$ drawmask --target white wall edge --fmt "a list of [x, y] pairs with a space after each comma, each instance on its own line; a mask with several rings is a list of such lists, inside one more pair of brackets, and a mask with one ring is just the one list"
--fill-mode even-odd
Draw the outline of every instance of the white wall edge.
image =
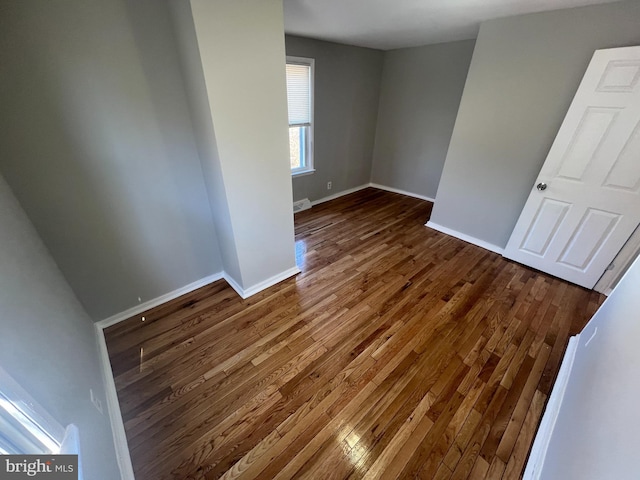
[[311, 205], [314, 206], [328, 201], [333, 200], [352, 193], [362, 190], [371, 186], [368, 182], [367, 184], [362, 185], [349, 189], [340, 192], [317, 200], [311, 201]]
[[244, 289], [240, 286], [240, 285], [235, 279], [225, 272], [223, 272], [223, 278], [241, 298], [245, 299], [246, 298]]
[[103, 329], [107, 328], [120, 322], [142, 313], [148, 310], [175, 299], [185, 294], [189, 293], [218, 280], [225, 278], [223, 272], [219, 272], [203, 278], [185, 286], [130, 308], [124, 311], [94, 323], [98, 326]]
[[383, 190], [394, 193], [396, 193], [415, 198], [428, 201], [433, 203], [436, 199], [429, 197], [399, 189], [394, 188], [375, 183], [370, 183], [369, 186], [375, 188]]
[[554, 428], [558, 417], [569, 380], [579, 342], [579, 334], [570, 338], [559, 372], [532, 447], [523, 477], [523, 480], [540, 480], [546, 455]]
[[498, 254], [503, 255], [504, 249], [498, 246], [471, 236], [465, 234], [449, 228], [442, 226], [431, 221], [428, 221], [425, 225], [428, 227], [443, 233], [457, 238], [480, 247], [491, 251]]
[[121, 480], [135, 480], [125, 429], [114, 380], [104, 333], [104, 329], [101, 325], [95, 324], [96, 333], [100, 358], [100, 362], [103, 376], [103, 382], [106, 399], [108, 413], [111, 426], [115, 450], [118, 464], [121, 476]]
[[297, 266], [284, 271], [245, 289], [240, 286], [234, 279], [225, 273], [223, 276], [229, 285], [244, 299], [256, 294], [280, 282], [301, 272]]

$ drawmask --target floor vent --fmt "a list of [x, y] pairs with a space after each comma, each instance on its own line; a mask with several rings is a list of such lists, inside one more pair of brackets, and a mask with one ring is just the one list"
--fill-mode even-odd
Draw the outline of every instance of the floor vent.
[[298, 201], [294, 202], [293, 205], [293, 210], [294, 214], [304, 210], [310, 209], [311, 208], [311, 204], [308, 198]]

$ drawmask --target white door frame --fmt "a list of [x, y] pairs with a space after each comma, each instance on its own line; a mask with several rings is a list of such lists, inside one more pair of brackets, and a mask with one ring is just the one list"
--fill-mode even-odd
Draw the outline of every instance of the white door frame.
[[626, 272], [640, 252], [640, 225], [634, 232], [616, 256], [610, 266], [594, 286], [594, 290], [608, 296]]

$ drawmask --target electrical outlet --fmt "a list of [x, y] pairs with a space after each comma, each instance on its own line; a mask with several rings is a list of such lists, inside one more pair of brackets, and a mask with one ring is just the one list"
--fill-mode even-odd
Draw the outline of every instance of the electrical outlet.
[[331, 190], [332, 188], [332, 182], [330, 181], [328, 182], [327, 183], [327, 190]]
[[104, 414], [102, 403], [97, 397], [94, 393], [92, 389], [90, 389], [90, 398], [92, 403], [95, 407], [100, 413], [100, 414]]

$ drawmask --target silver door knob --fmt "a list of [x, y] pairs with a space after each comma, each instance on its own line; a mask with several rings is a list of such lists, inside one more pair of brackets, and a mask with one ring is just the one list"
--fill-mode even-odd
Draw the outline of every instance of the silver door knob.
[[537, 184], [536, 188], [540, 191], [542, 191], [546, 190], [548, 184], [540, 182], [542, 183]]

